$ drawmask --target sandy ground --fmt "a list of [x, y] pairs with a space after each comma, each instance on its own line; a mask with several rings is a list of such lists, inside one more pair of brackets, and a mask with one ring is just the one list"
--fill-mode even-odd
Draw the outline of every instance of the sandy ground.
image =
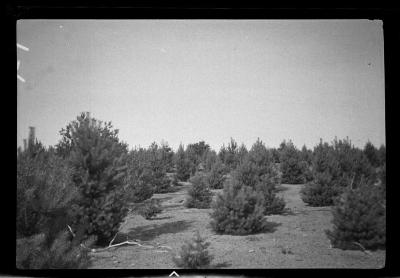
[[383, 268], [385, 263], [385, 250], [376, 251], [369, 254], [359, 251], [345, 251], [338, 249], [332, 248], [323, 230], [331, 228], [332, 215], [329, 207], [312, 208], [307, 206], [302, 201], [299, 194], [302, 185], [282, 185], [280, 193], [286, 201], [289, 212], [284, 215], [276, 215], [266, 216], [271, 227], [269, 231], [253, 235], [242, 236], [220, 235], [215, 234], [209, 225], [211, 209], [188, 209], [183, 206], [189, 184], [185, 184], [178, 192], [163, 194], [155, 194], [154, 198], [162, 199], [163, 212], [150, 221], [138, 215], [129, 215], [126, 223], [121, 229], [121, 236], [140, 241], [145, 247], [133, 245], [126, 245], [97, 253], [93, 253], [93, 264], [91, 268], [122, 268], [151, 269], [158, 268], [177, 269], [171, 258], [178, 253], [182, 244], [193, 237], [196, 230], [211, 243], [209, 250], [214, 257], [212, 268]]

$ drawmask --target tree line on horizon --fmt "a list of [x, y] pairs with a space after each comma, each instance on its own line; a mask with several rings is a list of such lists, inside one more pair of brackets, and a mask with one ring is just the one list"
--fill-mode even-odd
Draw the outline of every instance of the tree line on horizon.
[[[55, 146], [45, 147], [31, 134], [26, 148], [17, 150], [17, 265], [21, 268], [84, 268], [89, 266], [89, 249], [81, 246], [107, 246], [116, 235], [128, 212], [137, 212], [149, 219], [162, 209], [152, 199], [153, 194], [169, 192], [189, 181], [190, 185], [185, 206], [202, 209], [211, 208], [211, 225], [216, 233], [241, 235], [267, 231], [266, 215], [285, 213], [285, 200], [277, 195], [280, 184], [305, 184], [301, 192], [302, 200], [310, 206], [333, 206], [334, 228], [326, 233], [334, 246], [345, 249], [353, 249], [360, 245], [366, 248], [380, 248], [385, 245], [386, 167], [386, 149], [383, 144], [379, 149], [369, 142], [361, 149], [354, 147], [349, 140], [335, 140], [329, 144], [321, 140], [311, 151], [304, 145], [300, 151], [291, 141], [283, 141], [278, 148], [267, 148], [259, 138], [248, 150], [243, 143], [239, 146], [233, 138], [216, 153], [205, 141], [179, 146], [175, 153], [167, 143], [152, 143], [148, 148], [136, 147], [128, 151], [128, 145], [119, 140], [118, 131], [110, 122], [103, 122], [91, 117], [88, 113], [83, 113], [60, 131], [61, 139]], [[212, 198], [215, 189], [220, 190], [214, 202]], [[360, 217], [364, 213], [368, 216]]]

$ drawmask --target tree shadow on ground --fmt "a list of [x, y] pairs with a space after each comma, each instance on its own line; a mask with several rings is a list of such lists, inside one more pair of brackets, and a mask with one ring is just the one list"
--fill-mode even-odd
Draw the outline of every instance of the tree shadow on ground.
[[163, 202], [165, 202], [170, 200], [174, 198], [174, 196], [165, 196], [161, 197], [154, 197], [152, 198], [156, 199], [162, 203]]
[[264, 228], [262, 232], [266, 232], [271, 233], [275, 232], [278, 229], [276, 228], [280, 226], [283, 224], [275, 222], [267, 221]]
[[281, 185], [283, 184], [279, 185], [275, 187], [276, 191], [277, 192], [281, 192], [289, 190], [289, 186], [287, 185]]
[[149, 220], [161, 220], [170, 219], [173, 217], [171, 216], [166, 216], [162, 217], [154, 217]]
[[213, 264], [212, 267], [213, 268], [218, 269], [223, 268], [227, 268], [232, 265], [231, 264], [231, 263], [226, 262], [222, 262], [222, 263]]
[[298, 213], [296, 213], [292, 210], [294, 209], [289, 208], [285, 208], [283, 212], [280, 214], [284, 216], [289, 216], [298, 215]]
[[188, 229], [194, 221], [184, 221], [182, 220], [180, 221], [171, 222], [157, 225], [149, 225], [137, 227], [130, 229], [127, 234], [131, 239], [135, 239], [143, 241], [148, 241], [153, 239], [162, 234], [172, 233], [176, 233], [181, 232]]

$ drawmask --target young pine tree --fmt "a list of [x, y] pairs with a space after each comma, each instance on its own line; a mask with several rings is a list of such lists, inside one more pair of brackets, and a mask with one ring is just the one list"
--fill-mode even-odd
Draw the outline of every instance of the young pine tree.
[[221, 161], [217, 160], [213, 165], [210, 172], [208, 173], [207, 177], [210, 188], [215, 189], [221, 189], [223, 188], [223, 184], [225, 180], [225, 176], [226, 172], [225, 166], [223, 165]]
[[194, 176], [190, 179], [191, 184], [192, 182], [192, 186], [188, 191], [188, 197], [185, 203], [186, 207], [191, 208], [197, 208], [201, 209], [205, 208], [209, 208], [212, 200], [212, 193], [208, 185], [207, 178], [208, 177], [204, 174], [199, 173]]
[[144, 201], [152, 197], [155, 190], [153, 182], [153, 172], [151, 167], [150, 160], [148, 154], [146, 150], [141, 148], [130, 151], [128, 156], [127, 163], [127, 174], [124, 181], [127, 198], [128, 201], [136, 203]]
[[182, 144], [180, 144], [178, 149], [176, 153], [175, 161], [176, 167], [176, 173], [178, 180], [183, 181], [187, 181], [189, 178], [191, 173], [190, 162], [186, 156], [186, 154], [184, 148]]
[[281, 152], [280, 160], [280, 164], [282, 175], [282, 183], [295, 184], [301, 184], [306, 182], [307, 162], [302, 160], [300, 152], [296, 148], [290, 140], [284, 147]]
[[213, 257], [211, 254], [209, 254], [208, 248], [210, 244], [209, 242], [205, 242], [205, 239], [201, 237], [198, 230], [195, 237], [191, 241], [187, 241], [181, 248], [180, 255], [173, 257], [173, 261], [178, 267], [192, 269], [196, 269], [209, 268]]
[[107, 244], [117, 231], [127, 212], [126, 198], [124, 192], [124, 183], [126, 172], [126, 162], [127, 146], [119, 141], [118, 136], [118, 130], [113, 129], [111, 122], [104, 123], [93, 118], [87, 113], [82, 113], [76, 120], [67, 125], [67, 127], [61, 131], [62, 138], [57, 147], [60, 152], [67, 155], [70, 164], [75, 170], [73, 177], [73, 181], [77, 187], [81, 196], [75, 210], [75, 220], [74, 227], [85, 225], [85, 236], [93, 235], [97, 236], [97, 243], [101, 245]]
[[222, 194], [218, 194], [216, 201], [212, 204], [213, 209], [211, 216], [212, 220], [211, 225], [215, 232], [219, 234], [225, 234], [242, 235], [256, 233], [264, 230], [266, 226], [266, 220], [264, 216], [264, 200], [263, 195], [259, 193], [251, 187], [243, 184], [234, 178], [225, 183]]
[[314, 148], [313, 165], [313, 180], [305, 185], [300, 192], [301, 192], [301, 197], [304, 202], [312, 206], [328, 206], [333, 205], [334, 199], [341, 193], [342, 189], [338, 182], [341, 176], [339, 163], [333, 147], [328, 145], [327, 143], [322, 143], [322, 139], [320, 144]]
[[333, 211], [333, 230], [325, 231], [333, 246], [342, 249], [376, 249], [385, 247], [386, 239], [386, 211], [385, 200], [378, 186], [366, 183], [355, 189], [347, 188], [336, 204]]

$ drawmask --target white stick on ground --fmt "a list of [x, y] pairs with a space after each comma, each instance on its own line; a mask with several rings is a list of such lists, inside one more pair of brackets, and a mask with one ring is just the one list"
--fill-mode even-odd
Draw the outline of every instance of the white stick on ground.
[[367, 254], [370, 255], [371, 255], [371, 252], [365, 249], [361, 244], [357, 242], [352, 242], [362, 248], [362, 251]]

